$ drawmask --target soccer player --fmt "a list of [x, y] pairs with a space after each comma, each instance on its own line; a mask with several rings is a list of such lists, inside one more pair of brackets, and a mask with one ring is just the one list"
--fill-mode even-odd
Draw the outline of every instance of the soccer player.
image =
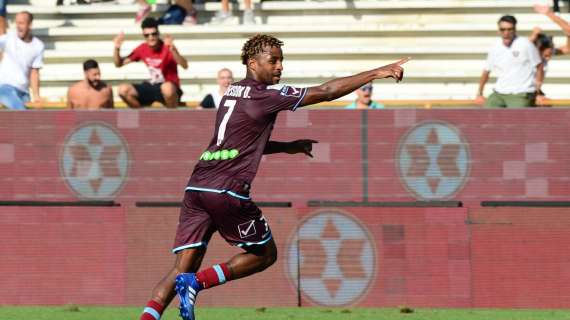
[[[272, 265], [277, 260], [277, 251], [268, 223], [249, 195], [251, 184], [256, 174], [262, 155], [283, 152], [291, 154], [302, 153], [311, 156], [313, 140], [298, 140], [290, 142], [269, 141], [270, 136], [278, 113], [285, 110], [294, 111], [299, 107], [336, 99], [345, 95], [376, 79], [393, 78], [399, 81], [404, 77], [402, 66], [408, 59], [347, 77], [335, 79], [318, 86], [307, 88], [298, 88], [287, 86], [278, 89], [272, 86], [280, 82], [283, 67], [282, 42], [272, 36], [258, 34], [249, 39], [243, 46], [241, 58], [247, 70], [246, 78], [230, 86], [223, 97], [217, 113], [214, 135], [208, 147], [202, 154], [190, 178], [184, 197], [173, 251], [176, 255], [175, 265], [157, 285], [140, 319], [145, 320], [158, 320], [164, 309], [177, 293], [180, 300], [180, 315], [185, 320], [193, 320], [196, 297], [200, 291], [260, 272]], [[211, 236], [216, 230], [230, 244], [241, 247], [244, 251], [225, 262], [196, 272], [199, 268]]]

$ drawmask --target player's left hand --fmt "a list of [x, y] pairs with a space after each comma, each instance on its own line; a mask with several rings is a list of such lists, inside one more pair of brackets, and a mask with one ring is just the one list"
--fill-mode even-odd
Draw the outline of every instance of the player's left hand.
[[300, 140], [296, 140], [292, 142], [291, 143], [291, 148], [290, 148], [288, 153], [294, 154], [295, 153], [303, 153], [308, 156], [312, 158], [313, 158], [312, 151], [312, 146], [314, 143], [318, 143], [318, 141], [310, 139], [302, 139]]
[[170, 35], [165, 35], [163, 39], [164, 43], [167, 47], [171, 47], [173, 46], [173, 42], [174, 40], [172, 36]]

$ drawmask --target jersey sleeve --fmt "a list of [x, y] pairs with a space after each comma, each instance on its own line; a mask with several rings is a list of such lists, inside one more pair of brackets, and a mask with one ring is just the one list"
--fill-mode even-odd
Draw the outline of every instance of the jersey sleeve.
[[142, 51], [142, 46], [140, 45], [134, 49], [128, 56], [129, 59], [134, 62], [140, 61], [142, 57], [141, 53]]
[[294, 111], [298, 108], [307, 92], [308, 88], [300, 88], [289, 86], [284, 86], [277, 89], [269, 89], [273, 91], [272, 92], [264, 108], [267, 113], [274, 113], [279, 112], [285, 110], [289, 110]]

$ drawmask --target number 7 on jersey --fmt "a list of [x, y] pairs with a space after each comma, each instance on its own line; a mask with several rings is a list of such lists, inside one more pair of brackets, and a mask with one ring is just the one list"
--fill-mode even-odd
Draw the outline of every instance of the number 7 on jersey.
[[223, 118], [218, 131], [217, 140], [217, 146], [221, 146], [222, 143], [225, 135], [225, 132], [227, 124], [237, 102], [237, 100], [234, 100], [226, 99], [224, 103], [224, 107], [228, 107], [229, 108]]

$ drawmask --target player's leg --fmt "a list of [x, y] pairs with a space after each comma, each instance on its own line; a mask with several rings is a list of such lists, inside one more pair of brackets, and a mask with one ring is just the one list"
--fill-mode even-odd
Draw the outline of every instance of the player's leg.
[[194, 320], [194, 307], [197, 295], [201, 290], [211, 288], [225, 283], [231, 280], [243, 278], [262, 271], [274, 264], [277, 259], [277, 251], [276, 246], [272, 238], [269, 238], [267, 242], [260, 244], [255, 244], [244, 247], [246, 252], [238, 254], [225, 263], [218, 264], [195, 273], [182, 273], [176, 277], [176, 290], [179, 295], [181, 303], [180, 308], [180, 314], [183, 320]]
[[274, 241], [271, 237], [268, 241], [262, 244], [257, 244], [244, 247], [245, 252], [236, 255], [226, 262], [199, 271], [195, 276], [198, 283], [200, 285], [199, 290], [211, 288], [225, 283], [229, 281], [246, 277], [262, 271], [274, 264], [277, 259], [277, 249]]
[[244, 248], [245, 252], [236, 255], [230, 259], [227, 263], [230, 273], [230, 279], [233, 280], [249, 276], [262, 271], [266, 269], [275, 263], [277, 259], [277, 249], [274, 241], [272, 238], [264, 244], [258, 245], [251, 245]]
[[119, 85], [118, 89], [118, 93], [122, 100], [131, 108], [141, 108], [141, 105], [138, 99], [138, 91], [136, 90], [134, 85], [126, 83], [124, 83]]
[[[193, 319], [184, 317], [182, 313], [193, 314], [195, 297], [200, 290], [211, 288], [225, 283], [229, 281], [245, 277], [264, 270], [273, 264], [277, 258], [277, 250], [268, 224], [258, 207], [250, 200], [237, 198], [228, 194], [218, 194], [210, 192], [200, 192], [202, 200], [213, 221], [216, 228], [222, 237], [231, 244], [241, 247], [246, 251], [239, 254], [227, 261], [202, 270], [195, 274], [182, 274], [177, 277], [177, 291], [192, 286], [192, 290], [188, 289], [191, 293], [185, 292], [190, 303], [181, 306], [181, 314], [184, 320]], [[188, 310], [184, 311], [187, 306], [191, 306]]]
[[147, 304], [139, 320], [159, 320], [164, 310], [170, 303], [176, 295], [175, 286], [175, 280], [178, 274], [192, 272], [196, 272], [200, 266], [206, 251], [206, 247], [202, 246], [201, 247], [185, 249], [177, 253], [174, 266], [170, 270], [158, 283], [154, 288], [151, 295], [151, 298]]
[[173, 251], [176, 255], [175, 265], [169, 271], [159, 282], [152, 291], [151, 298], [148, 302], [140, 319], [143, 320], [158, 320], [164, 310], [172, 300], [176, 294], [175, 289], [175, 280], [178, 274], [192, 272], [196, 272], [199, 268], [206, 251], [206, 247], [214, 231], [211, 220], [207, 212], [202, 209], [199, 202], [196, 198], [196, 192], [186, 192], [181, 209], [179, 221], [176, 233], [175, 242]]
[[167, 108], [176, 108], [179, 100], [177, 86], [171, 82], [166, 82], [161, 84], [160, 89], [162, 97], [162, 99], [164, 103]]

